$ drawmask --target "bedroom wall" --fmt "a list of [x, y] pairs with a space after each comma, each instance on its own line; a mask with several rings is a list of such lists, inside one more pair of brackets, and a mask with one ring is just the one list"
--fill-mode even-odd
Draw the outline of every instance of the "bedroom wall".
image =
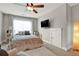
[[0, 10], [0, 42], [1, 44], [2, 34], [2, 21], [3, 15], [2, 17], [2, 12]]
[[72, 7], [72, 20], [74, 21], [79, 20], [79, 4], [78, 4]]
[[[69, 9], [67, 4], [63, 4], [63, 5], [59, 7], [54, 10], [43, 16], [38, 19], [38, 30], [40, 33], [41, 34], [44, 30], [41, 29], [48, 29], [46, 28], [41, 28], [40, 22], [44, 20], [49, 19], [51, 24], [51, 28], [62, 28], [62, 41], [61, 46], [62, 44], [62, 49], [66, 49], [65, 50], [70, 47], [71, 41], [70, 43], [71, 39], [69, 40], [68, 40], [70, 37], [71, 36], [67, 37], [68, 35], [67, 31], [71, 30], [67, 28], [69, 27], [68, 26], [67, 23], [68, 25], [68, 20], [66, 19], [68, 19], [72, 20], [70, 19], [71, 17], [72, 16], [68, 17], [66, 16], [71, 14], [70, 13], [68, 15], [67, 12], [67, 8], [69, 13], [70, 12], [70, 9]], [[42, 35], [43, 35], [43, 34], [42, 33]], [[48, 37], [49, 37], [49, 36], [48, 35]], [[69, 45], [69, 46], [68, 47], [68, 45]]]
[[72, 30], [73, 30], [72, 27], [72, 7], [67, 4], [65, 5], [67, 5], [66, 8], [67, 22], [67, 41], [66, 46], [69, 50], [72, 46], [72, 35], [73, 37]]
[[2, 24], [3, 22], [2, 29], [2, 41], [5, 41], [6, 37], [7, 32], [6, 34], [6, 32], [11, 26], [12, 25], [11, 16], [3, 13], [3, 20]]

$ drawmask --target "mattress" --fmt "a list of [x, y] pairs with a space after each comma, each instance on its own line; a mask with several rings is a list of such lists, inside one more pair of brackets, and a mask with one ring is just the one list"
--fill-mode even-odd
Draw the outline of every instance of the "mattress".
[[56, 56], [56, 54], [55, 54], [45, 47], [41, 47], [39, 48], [26, 51], [21, 51], [16, 54], [18, 56]]

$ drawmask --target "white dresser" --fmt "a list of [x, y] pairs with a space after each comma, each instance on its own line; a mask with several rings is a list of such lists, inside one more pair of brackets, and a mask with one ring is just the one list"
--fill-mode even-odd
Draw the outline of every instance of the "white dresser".
[[42, 28], [42, 33], [41, 31], [42, 36], [42, 39], [43, 41], [55, 46], [61, 48], [61, 45], [62, 41], [61, 43], [62, 39], [62, 33], [61, 28]]

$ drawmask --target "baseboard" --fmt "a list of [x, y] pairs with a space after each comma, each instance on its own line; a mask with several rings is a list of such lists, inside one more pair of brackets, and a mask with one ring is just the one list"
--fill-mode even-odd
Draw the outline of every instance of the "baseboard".
[[66, 51], [67, 51], [67, 48], [63, 47], [61, 48]]
[[66, 48], [68, 49], [66, 50], [69, 50], [73, 47], [70, 46]]
[[63, 50], [68, 51], [70, 48], [71, 50], [71, 47], [65, 48], [67, 47], [62, 47]]

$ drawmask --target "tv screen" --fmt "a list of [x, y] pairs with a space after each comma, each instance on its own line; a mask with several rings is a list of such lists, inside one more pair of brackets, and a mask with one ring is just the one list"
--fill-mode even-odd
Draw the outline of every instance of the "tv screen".
[[50, 25], [49, 20], [43, 20], [45, 21], [41, 21], [41, 27], [50, 27]]

